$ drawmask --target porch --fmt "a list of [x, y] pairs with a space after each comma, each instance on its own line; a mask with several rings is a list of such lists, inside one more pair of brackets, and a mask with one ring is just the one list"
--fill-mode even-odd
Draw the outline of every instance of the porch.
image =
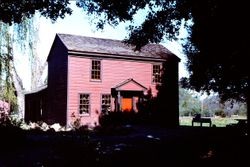
[[113, 98], [115, 98], [114, 102], [115, 110], [116, 111], [128, 112], [132, 112], [132, 111], [136, 112], [138, 111], [137, 106], [138, 101], [140, 101], [140, 99], [143, 95], [147, 89], [147, 88], [134, 80], [135, 79], [130, 78], [121, 83], [117, 85], [113, 88], [111, 90], [111, 94]]

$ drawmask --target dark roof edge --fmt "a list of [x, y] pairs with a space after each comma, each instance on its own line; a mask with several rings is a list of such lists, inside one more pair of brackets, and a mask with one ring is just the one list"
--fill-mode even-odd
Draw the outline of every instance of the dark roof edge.
[[180, 62], [181, 60], [181, 58], [180, 58], [173, 53], [171, 52], [172, 53], [168, 55], [172, 57], [177, 61]]
[[56, 37], [58, 37], [59, 38], [61, 42], [68, 51], [68, 48], [63, 41], [60, 36], [60, 33], [56, 33], [54, 41], [55, 41]]
[[102, 53], [98, 52], [87, 52], [71, 50], [68, 50], [68, 53], [73, 55], [80, 56], [84, 55], [85, 56], [89, 56], [93, 57], [93, 56], [106, 58], [110, 58], [125, 59], [137, 60], [152, 61], [161, 61], [163, 62], [167, 60], [167, 58], [161, 58], [149, 57], [137, 56], [121, 54]]

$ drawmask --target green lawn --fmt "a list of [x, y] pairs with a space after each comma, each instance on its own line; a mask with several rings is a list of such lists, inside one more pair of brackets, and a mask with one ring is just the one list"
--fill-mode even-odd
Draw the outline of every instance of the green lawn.
[[[238, 116], [236, 117], [224, 117], [226, 118], [218, 117], [211, 117], [212, 123], [212, 125], [215, 125], [217, 127], [225, 127], [230, 124], [234, 124], [238, 122], [239, 121], [234, 120], [237, 119], [246, 119], [246, 117], [242, 117]], [[180, 122], [180, 125], [189, 126], [193, 125], [192, 124], [192, 117], [181, 117], [179, 118]], [[209, 124], [203, 124], [203, 126], [209, 126]], [[199, 126], [199, 124], [197, 123], [195, 123], [195, 126]]]

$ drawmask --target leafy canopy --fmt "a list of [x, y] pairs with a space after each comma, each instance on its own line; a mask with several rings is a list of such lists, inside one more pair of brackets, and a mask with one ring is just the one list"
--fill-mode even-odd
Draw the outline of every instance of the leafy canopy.
[[183, 86], [200, 91], [205, 91], [209, 93], [212, 90], [219, 93], [223, 100], [231, 98], [239, 100], [245, 100], [248, 91], [249, 79], [249, 73], [247, 57], [249, 55], [249, 51], [246, 40], [250, 38], [248, 18], [248, 6], [245, 1], [241, 0], [237, 1], [209, 0], [141, 0], [143, 1], [131, 0], [118, 1], [110, 0], [79, 0], [77, 5], [92, 14], [101, 16], [97, 25], [101, 29], [105, 23], [116, 25], [120, 22], [127, 21], [133, 21], [133, 16], [139, 9], [147, 8], [147, 16], [144, 22], [139, 26], [135, 26], [131, 25], [129, 28], [130, 32], [129, 38], [124, 41], [128, 43], [136, 45], [136, 49], [140, 49], [144, 45], [148, 43], [159, 43], [163, 38], [171, 39], [175, 39], [180, 29], [181, 22], [184, 21], [192, 20], [193, 24], [190, 28], [185, 24], [190, 34], [188, 41], [184, 45], [184, 50], [188, 58], [187, 68], [190, 73], [190, 77], [182, 79]]
[[53, 21], [56, 21], [57, 18], [64, 18], [66, 13], [67, 14], [71, 14], [72, 10], [68, 7], [69, 3], [69, 0], [18, 0], [0, 0], [0, 21], [10, 24], [15, 23], [20, 23], [22, 22], [24, 18], [31, 18], [35, 13], [37, 11], [43, 16], [47, 18], [49, 18]]

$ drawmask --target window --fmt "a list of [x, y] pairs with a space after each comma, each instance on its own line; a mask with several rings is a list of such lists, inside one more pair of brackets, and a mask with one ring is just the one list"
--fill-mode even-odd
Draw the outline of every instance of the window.
[[90, 105], [90, 95], [88, 94], [80, 94], [80, 98], [79, 109], [79, 113], [82, 114], [88, 114], [91, 112], [89, 111]]
[[92, 60], [91, 75], [91, 79], [98, 80], [102, 79], [101, 78], [101, 61], [99, 60]]
[[109, 94], [104, 94], [102, 95], [101, 104], [101, 109], [102, 113], [106, 113], [111, 110], [111, 95]]
[[153, 65], [153, 77], [152, 75], [153, 79], [153, 83], [160, 83], [161, 81], [161, 66], [159, 65]]

